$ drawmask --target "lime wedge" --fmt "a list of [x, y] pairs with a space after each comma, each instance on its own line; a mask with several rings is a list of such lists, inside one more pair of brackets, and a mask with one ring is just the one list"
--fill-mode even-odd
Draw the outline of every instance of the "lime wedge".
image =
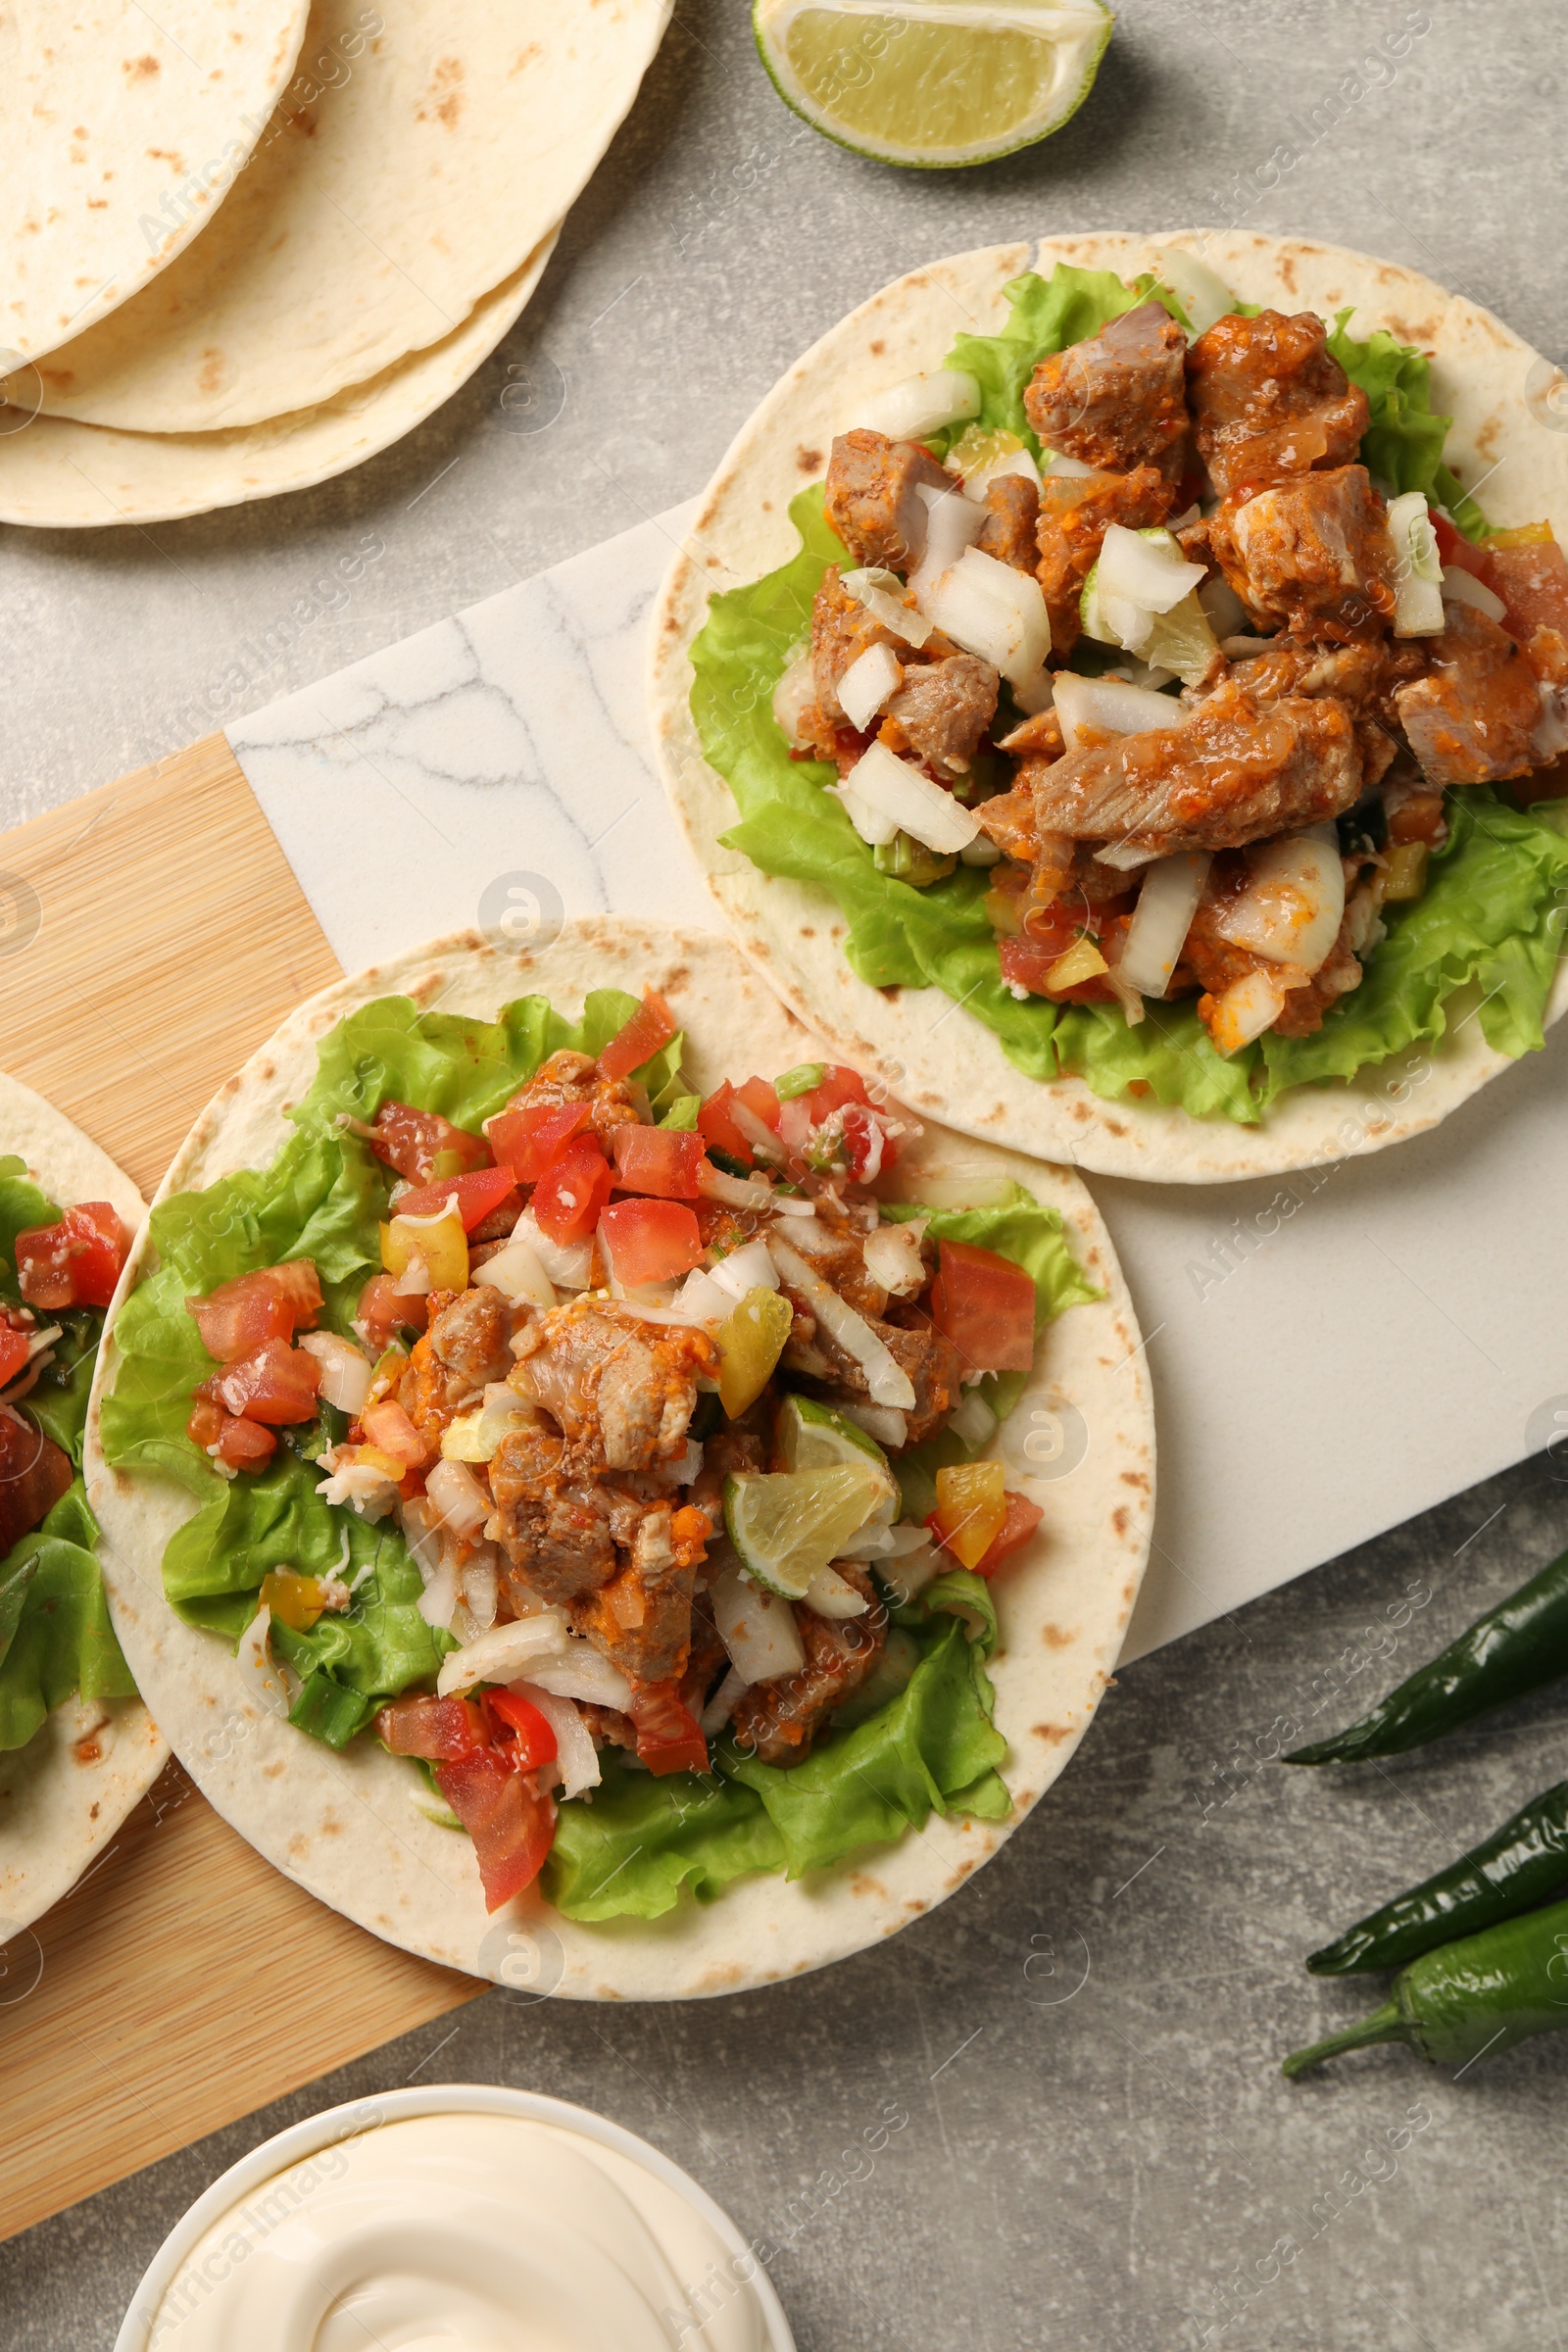
[[815, 1575], [842, 1552], [884, 1498], [886, 1475], [872, 1462], [774, 1473], [737, 1472], [726, 1481], [724, 1498], [726, 1528], [741, 1567], [756, 1583], [790, 1599], [802, 1599]]
[[890, 1522], [898, 1515], [899, 1490], [883, 1449], [865, 1431], [827, 1404], [793, 1394], [785, 1399], [776, 1423], [775, 1444], [786, 1471], [815, 1470], [845, 1464], [875, 1467], [882, 1479], [883, 1494], [872, 1516], [879, 1522]]
[[858, 153], [902, 166], [941, 170], [990, 161], [1045, 138], [1076, 112], [1091, 88], [1113, 23], [1103, 0], [754, 0], [754, 33], [764, 65], [785, 102], [820, 132]]

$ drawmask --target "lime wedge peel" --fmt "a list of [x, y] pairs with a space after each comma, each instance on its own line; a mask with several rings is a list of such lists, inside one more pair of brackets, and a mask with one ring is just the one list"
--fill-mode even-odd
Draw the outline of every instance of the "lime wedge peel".
[[870, 1516], [879, 1523], [889, 1523], [898, 1516], [901, 1493], [884, 1451], [871, 1436], [832, 1407], [808, 1397], [793, 1394], [785, 1398], [776, 1423], [775, 1440], [778, 1457], [787, 1471], [816, 1470], [845, 1464], [875, 1469], [880, 1478], [883, 1495]]
[[883, 1499], [885, 1475], [871, 1462], [773, 1473], [737, 1472], [726, 1481], [724, 1498], [725, 1526], [742, 1570], [757, 1584], [793, 1601], [804, 1598], [814, 1577], [842, 1552]]
[[764, 66], [785, 103], [826, 137], [863, 156], [910, 169], [956, 169], [999, 159], [1045, 138], [1065, 122], [1089, 95], [1114, 21], [1103, 0], [754, 0], [754, 34]]

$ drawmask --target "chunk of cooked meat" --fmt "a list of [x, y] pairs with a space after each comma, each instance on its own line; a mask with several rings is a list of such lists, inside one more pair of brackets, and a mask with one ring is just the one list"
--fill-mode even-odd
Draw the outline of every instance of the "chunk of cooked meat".
[[706, 1593], [698, 1592], [693, 1601], [690, 1628], [690, 1649], [679, 1695], [690, 1712], [700, 1718], [709, 1697], [729, 1671], [730, 1661], [713, 1620]]
[[1238, 846], [1336, 816], [1353, 804], [1361, 789], [1361, 754], [1350, 713], [1334, 699], [1288, 696], [1263, 706], [1238, 686], [1211, 695], [1183, 728], [1152, 730], [1070, 755], [1038, 772], [1033, 790], [1038, 834], [1060, 832], [1081, 840], [1112, 840], [1158, 855]]
[[1060, 757], [1064, 747], [1060, 721], [1054, 710], [1047, 710], [1027, 717], [1001, 740], [999, 748], [1014, 757], [1038, 756], [1049, 760]]
[[916, 563], [925, 543], [927, 509], [917, 492], [920, 485], [941, 491], [952, 490], [952, 480], [938, 462], [917, 442], [891, 440], [875, 430], [860, 428], [834, 439], [824, 491], [827, 520], [858, 566], [877, 566], [905, 572]]
[[570, 1614], [574, 1630], [630, 1677], [641, 1682], [662, 1682], [683, 1674], [688, 1661], [696, 1566], [689, 1547], [671, 1536], [672, 1506], [665, 1501], [649, 1507], [637, 1528], [629, 1560], [611, 1581], [573, 1605]]
[[1069, 652], [1080, 634], [1079, 600], [1083, 585], [1100, 552], [1105, 531], [1113, 521], [1135, 529], [1163, 523], [1175, 498], [1172, 486], [1157, 468], [1145, 466], [1125, 474], [1105, 471], [1070, 476], [1048, 475], [1043, 483], [1037, 535], [1039, 552], [1037, 572], [1051, 618], [1053, 648], [1058, 656]]
[[522, 1210], [521, 1193], [514, 1191], [494, 1209], [468, 1231], [470, 1269], [475, 1262], [474, 1253], [476, 1250], [503, 1243], [511, 1236]]
[[[1198, 1010], [1207, 1027], [1217, 1001], [1231, 985], [1258, 970], [1274, 979], [1292, 981], [1289, 969], [1220, 937], [1215, 927], [1251, 878], [1249, 863], [1239, 852], [1223, 852], [1215, 858], [1184, 945], [1169, 994], [1176, 995], [1196, 987], [1204, 992]], [[1316, 1032], [1334, 1002], [1359, 985], [1363, 969], [1350, 945], [1352, 934], [1365, 938], [1370, 927], [1362, 923], [1363, 909], [1348, 907], [1341, 929], [1325, 960], [1310, 978], [1288, 985], [1283, 1008], [1271, 1026], [1275, 1034], [1299, 1038]], [[1348, 864], [1348, 878], [1353, 877], [1354, 867]]]
[[[886, 1305], [887, 1293], [866, 1270], [863, 1253], [864, 1234], [855, 1229], [832, 1230], [820, 1218], [796, 1232], [794, 1220], [785, 1236], [832, 1290], [858, 1313], [871, 1319], [881, 1315]], [[798, 1306], [805, 1303], [785, 1284], [785, 1293]]]
[[602, 1078], [593, 1058], [565, 1048], [549, 1056], [530, 1080], [510, 1099], [507, 1108], [531, 1107], [561, 1108], [581, 1105], [589, 1112], [589, 1128], [603, 1140], [611, 1138], [615, 1127], [639, 1117], [628, 1082]]
[[744, 1471], [758, 1471], [763, 1469], [767, 1450], [760, 1433], [721, 1425], [704, 1444], [702, 1468], [687, 1492], [690, 1503], [703, 1511], [714, 1529], [723, 1525], [723, 1487], [728, 1476]]
[[1326, 350], [1327, 329], [1322, 319], [1310, 313], [1288, 316], [1266, 309], [1251, 318], [1227, 314], [1194, 342], [1185, 360], [1197, 449], [1222, 495], [1319, 467], [1342, 466], [1353, 458], [1370, 419], [1367, 398]]
[[[1298, 639], [1287, 639], [1268, 650], [1234, 663], [1219, 684], [1240, 686], [1261, 704], [1287, 696], [1332, 696], [1358, 715], [1383, 709], [1384, 690], [1392, 667], [1387, 640], [1367, 640], [1337, 646], [1312, 645]], [[1184, 703], [1199, 699], [1184, 695]]]
[[25, 1417], [9, 1406], [0, 1406], [0, 1559], [37, 1527], [74, 1482], [74, 1472], [69, 1455]]
[[425, 1332], [416, 1342], [397, 1389], [397, 1400], [433, 1449], [450, 1421], [474, 1402], [486, 1383], [504, 1381], [512, 1367], [511, 1339], [517, 1322], [525, 1319], [492, 1286], [479, 1284], [452, 1298], [438, 1309]]
[[1393, 551], [1384, 514], [1363, 466], [1355, 465], [1286, 480], [1252, 495], [1233, 494], [1209, 520], [1210, 541], [1225, 577], [1261, 626], [1288, 626], [1298, 636], [1343, 641], [1379, 635], [1394, 611]]
[[536, 1487], [530, 1440], [509, 1433], [490, 1464], [490, 1480], [497, 1510], [486, 1524], [486, 1535], [501, 1546], [503, 1573], [514, 1609], [521, 1615], [539, 1601], [564, 1606], [607, 1584], [617, 1572], [618, 1560], [605, 1499], [599, 1488], [587, 1484]]
[[976, 544], [980, 551], [1020, 570], [1033, 573], [1036, 564], [1040, 492], [1033, 480], [1020, 474], [1003, 474], [988, 484], [984, 499], [988, 514]]
[[[868, 1315], [866, 1319], [911, 1383], [916, 1401], [907, 1414], [907, 1444], [918, 1445], [937, 1432], [959, 1400], [964, 1364], [956, 1348], [926, 1320], [907, 1326]], [[843, 1351], [822, 1325], [817, 1324], [812, 1347], [827, 1372], [811, 1369], [808, 1375], [820, 1384], [825, 1403], [867, 1402], [870, 1389], [861, 1366]], [[890, 1313], [904, 1312], [895, 1304]]]
[[1345, 995], [1356, 989], [1363, 976], [1363, 966], [1349, 945], [1348, 930], [1350, 919], [1348, 911], [1327, 958], [1304, 986], [1288, 991], [1284, 1006], [1272, 1027], [1281, 1037], [1304, 1037], [1320, 1030], [1326, 1012]]
[[1448, 837], [1443, 791], [1403, 775], [1385, 786], [1383, 797], [1390, 844], [1396, 846], [1425, 843], [1430, 847], [1440, 847]]
[[903, 660], [912, 658], [912, 649], [896, 637], [843, 587], [839, 567], [830, 564], [824, 573], [811, 608], [811, 639], [812, 677], [817, 710], [831, 727], [847, 723], [837, 689], [846, 672], [861, 655], [876, 645], [887, 645]]
[[796, 1617], [806, 1655], [804, 1667], [790, 1677], [750, 1686], [741, 1695], [731, 1719], [731, 1732], [742, 1752], [767, 1764], [787, 1766], [803, 1760], [817, 1730], [833, 1711], [866, 1681], [886, 1643], [887, 1621], [867, 1575], [857, 1563], [838, 1563], [837, 1570], [870, 1604], [863, 1615], [841, 1620], [826, 1620], [803, 1604], [797, 1604]]
[[903, 730], [911, 749], [943, 777], [964, 776], [996, 711], [1000, 681], [998, 672], [989, 662], [961, 652], [936, 662], [916, 664], [906, 671], [903, 687], [888, 704], [888, 714]]
[[655, 1326], [606, 1307], [569, 1305], [545, 1314], [528, 1331], [529, 1347], [509, 1372], [509, 1385], [557, 1421], [568, 1442], [575, 1470], [642, 1470], [680, 1454], [695, 1402], [697, 1375], [712, 1370], [717, 1358], [711, 1341], [696, 1330]]
[[1543, 710], [1535, 673], [1516, 643], [1496, 622], [1471, 606], [1446, 604], [1443, 634], [1427, 641], [1427, 674], [1398, 689], [1396, 700], [1399, 721], [1428, 783], [1443, 786], [1499, 781], [1528, 774], [1533, 764], [1532, 739]]
[[1186, 335], [1160, 302], [1151, 299], [1113, 319], [1099, 334], [1041, 361], [1023, 397], [1026, 416], [1044, 445], [1101, 470], [1127, 472], [1141, 466], [1154, 466], [1173, 480], [1180, 473], [1189, 421], [1185, 398]]

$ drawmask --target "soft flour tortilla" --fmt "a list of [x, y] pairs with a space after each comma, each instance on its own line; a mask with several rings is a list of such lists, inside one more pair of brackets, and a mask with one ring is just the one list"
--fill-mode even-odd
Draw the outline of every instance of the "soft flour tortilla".
[[125, 433], [39, 414], [22, 430], [0, 438], [0, 521], [41, 528], [85, 528], [168, 520], [314, 486], [361, 464], [402, 438], [452, 396], [494, 351], [524, 309], [543, 273], [561, 233], [554, 227], [520, 270], [478, 304], [454, 335], [394, 365], [369, 383], [346, 388], [321, 406], [232, 431], [169, 435]]
[[165, 433], [231, 429], [318, 404], [454, 333], [484, 295], [514, 274], [576, 199], [630, 106], [666, 24], [671, 0], [599, 0], [590, 9], [548, 0], [315, 0], [304, 55], [340, 58], [342, 75], [303, 109], [289, 101], [205, 233], [153, 284], [97, 326], [53, 353], [39, 368], [45, 412], [122, 429]]
[[0, 308], [0, 367], [39, 356], [91, 326], [166, 269], [208, 221], [245, 165], [291, 75], [306, 28], [308, 0], [164, 0], [151, 12], [136, 0], [22, 0], [0, 12], [0, 157], [4, 158], [3, 232], [8, 283]]
[[[1499, 525], [1548, 517], [1568, 542], [1568, 438], [1537, 421], [1525, 390], [1551, 372], [1533, 350], [1484, 310], [1405, 269], [1338, 248], [1241, 232], [1160, 235], [1099, 234], [986, 249], [939, 263], [894, 282], [827, 334], [774, 388], [729, 449], [665, 585], [655, 638], [652, 703], [668, 794], [738, 944], [791, 1006], [847, 1060], [882, 1076], [906, 1102], [980, 1137], [1107, 1173], [1169, 1182], [1214, 1182], [1280, 1172], [1386, 1146], [1430, 1128], [1512, 1061], [1488, 1046], [1473, 1018], [1474, 996], [1449, 999], [1449, 1030], [1438, 1052], [1422, 1049], [1368, 1068], [1348, 1086], [1299, 1088], [1250, 1127], [1151, 1102], [1107, 1102], [1075, 1076], [1042, 1085], [1009, 1063], [997, 1037], [936, 989], [880, 992], [856, 977], [842, 951], [847, 926], [830, 900], [809, 886], [762, 874], [718, 839], [737, 819], [729, 787], [705, 761], [690, 710], [690, 646], [706, 620], [709, 596], [750, 583], [790, 560], [800, 545], [786, 509], [797, 490], [821, 476], [833, 436], [854, 426], [868, 394], [944, 364], [956, 331], [998, 332], [1007, 316], [1002, 288], [1024, 270], [1067, 263], [1131, 278], [1157, 266], [1161, 246], [1198, 250], [1238, 297], [1290, 311], [1355, 309], [1350, 331], [1363, 337], [1379, 326], [1433, 355], [1433, 407], [1453, 416], [1446, 460], [1467, 485], [1483, 476], [1486, 512]], [[1560, 966], [1544, 1018], [1550, 1023], [1568, 1007], [1568, 972]]]
[[[339, 1756], [262, 1710], [223, 1642], [181, 1622], [164, 1597], [160, 1563], [169, 1538], [196, 1507], [182, 1490], [106, 1468], [98, 1437], [98, 1402], [117, 1372], [112, 1338], [105, 1346], [88, 1421], [89, 1494], [105, 1527], [105, 1571], [117, 1630], [139, 1682], [203, 1793], [275, 1865], [321, 1899], [394, 1943], [470, 1973], [584, 1998], [679, 1997], [735, 1990], [797, 1974], [864, 1947], [942, 1900], [993, 1853], [1068, 1761], [1113, 1667], [1147, 1561], [1152, 1506], [1153, 1432], [1149, 1388], [1133, 1310], [1105, 1230], [1084, 1186], [1072, 1175], [931, 1129], [909, 1152], [906, 1197], [938, 1173], [988, 1188], [1012, 1176], [1062, 1214], [1073, 1252], [1106, 1299], [1068, 1310], [1046, 1328], [1033, 1384], [1004, 1428], [1019, 1449], [1037, 1412], [1081, 1417], [1088, 1447], [1072, 1473], [1039, 1483], [1046, 1515], [1028, 1555], [996, 1587], [1003, 1641], [991, 1668], [1015, 1814], [1000, 1826], [956, 1817], [802, 1884], [764, 1876], [741, 1881], [707, 1908], [687, 1900], [658, 1923], [574, 1924], [530, 1895], [489, 1920], [468, 1841], [430, 1823], [412, 1801], [416, 1774], [366, 1736]], [[814, 1046], [722, 937], [591, 917], [537, 954], [514, 953], [465, 933], [336, 985], [302, 1006], [211, 1104], [174, 1159], [158, 1200], [270, 1161], [288, 1132], [282, 1114], [315, 1077], [317, 1040], [354, 1007], [387, 993], [488, 1018], [514, 996], [539, 991], [571, 1015], [591, 987], [661, 988], [686, 1030], [685, 1070], [705, 1092], [726, 1075], [789, 1068]], [[145, 1233], [122, 1285], [122, 1298], [151, 1262]]]
[[[85, 1702], [74, 1694], [55, 1709], [25, 1747], [0, 1754], [0, 1941], [37, 1919], [71, 1888], [95, 1852], [111, 1839], [168, 1761], [169, 1748], [140, 1699]], [[49, 1102], [5, 1073], [0, 1073], [0, 1156], [21, 1156], [31, 1179], [61, 1207], [89, 1200], [109, 1200], [129, 1228], [138, 1227], [146, 1211], [138, 1191], [107, 1155]]]

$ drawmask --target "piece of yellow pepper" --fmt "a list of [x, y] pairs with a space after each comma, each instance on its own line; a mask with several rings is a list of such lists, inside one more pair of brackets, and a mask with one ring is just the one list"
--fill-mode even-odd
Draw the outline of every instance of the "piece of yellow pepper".
[[380, 1227], [382, 1268], [396, 1277], [406, 1273], [416, 1258], [422, 1261], [428, 1272], [432, 1289], [460, 1292], [468, 1286], [468, 1254], [466, 1238], [455, 1199], [437, 1214], [417, 1217], [396, 1215]]
[[272, 1618], [296, 1632], [303, 1633], [313, 1629], [324, 1607], [319, 1579], [288, 1570], [272, 1570], [264, 1579], [260, 1594], [261, 1604], [270, 1610]]
[[1004, 1464], [996, 1461], [980, 1461], [944, 1467], [936, 1473], [937, 1510], [934, 1516], [936, 1531], [943, 1544], [966, 1569], [976, 1569], [1000, 1532], [1006, 1515]]
[[788, 1299], [778, 1293], [760, 1286], [749, 1290], [714, 1336], [720, 1356], [719, 1398], [725, 1414], [732, 1419], [746, 1410], [760, 1395], [779, 1360], [791, 1329], [794, 1311]]

